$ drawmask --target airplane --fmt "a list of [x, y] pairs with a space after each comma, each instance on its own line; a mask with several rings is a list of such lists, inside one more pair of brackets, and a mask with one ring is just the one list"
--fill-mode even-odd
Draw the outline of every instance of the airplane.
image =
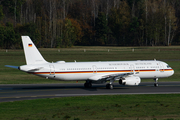
[[86, 88], [91, 88], [93, 83], [94, 84], [102, 84], [108, 82], [105, 87], [108, 89], [112, 89], [114, 88], [113, 83], [115, 81], [119, 81], [119, 84], [124, 85], [132, 86], [136, 86], [140, 84], [141, 80], [142, 79], [146, 78], [150, 78], [155, 80], [154, 86], [157, 87], [158, 85], [158, 78], [163, 78], [172, 76], [174, 74], [174, 70], [166, 63], [161, 61], [155, 60], [148, 60], [126, 61], [114, 61], [100, 62], [102, 61], [94, 62], [72, 62], [58, 61], [54, 63], [47, 62], [40, 53], [32, 41], [29, 36], [21, 36], [22, 39], [25, 56], [26, 61], [26, 65], [19, 66], [5, 65], [7, 67], [15, 68], [28, 73], [49, 79], [59, 80], [66, 81], [86, 81], [83, 86]]

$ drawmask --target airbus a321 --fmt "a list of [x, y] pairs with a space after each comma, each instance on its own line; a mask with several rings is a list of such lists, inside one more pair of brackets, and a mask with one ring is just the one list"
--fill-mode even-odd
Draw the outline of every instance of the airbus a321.
[[171, 76], [174, 74], [174, 70], [166, 63], [161, 61], [153, 60], [148, 60], [126, 61], [120, 61], [98, 62], [72, 62], [58, 61], [54, 63], [47, 62], [42, 56], [32, 41], [29, 36], [22, 36], [22, 39], [25, 56], [26, 61], [26, 65], [19, 66], [15, 66], [7, 65], [5, 66], [8, 67], [15, 68], [28, 73], [43, 77], [47, 79], [50, 79], [66, 81], [87, 81], [84, 83], [84, 87], [88, 88], [92, 87], [92, 84], [100, 84], [108, 82], [106, 86], [107, 89], [113, 89], [113, 82], [115, 81], [119, 81], [119, 84], [132, 86], [136, 86], [140, 84], [141, 80], [141, 79], [146, 78], [154, 79], [155, 81], [154, 86], [158, 87], [158, 78], [163, 78]]

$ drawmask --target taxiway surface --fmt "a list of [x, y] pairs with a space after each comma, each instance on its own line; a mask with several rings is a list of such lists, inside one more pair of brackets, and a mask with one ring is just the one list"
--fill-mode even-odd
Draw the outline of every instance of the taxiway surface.
[[93, 88], [84, 88], [84, 84], [80, 83], [70, 84], [29, 84], [11, 85], [0, 85], [0, 102], [5, 102], [23, 100], [27, 100], [43, 98], [50, 98], [61, 97], [78, 96], [97, 95], [112, 95], [131, 94], [180, 94], [180, 82], [159, 82], [159, 87], [153, 87], [153, 82], [151, 83], [142, 83], [138, 86], [124, 86], [117, 84], [119, 83], [114, 83], [114, 88], [113, 90], [107, 89], [105, 88], [106, 84], [93, 84]]

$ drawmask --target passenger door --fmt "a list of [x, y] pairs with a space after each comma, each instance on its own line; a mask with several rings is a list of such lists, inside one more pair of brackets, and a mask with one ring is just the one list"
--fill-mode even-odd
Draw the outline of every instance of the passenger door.
[[50, 69], [50, 75], [54, 75], [55, 77], [55, 70], [54, 65], [49, 65]]
[[133, 64], [130, 65], [131, 72], [135, 74], [135, 68]]
[[97, 69], [96, 65], [94, 65], [92, 66], [93, 70], [93, 74], [96, 74], [97, 73]]
[[164, 72], [164, 67], [162, 63], [159, 63], [160, 69], [159, 71], [162, 72]]

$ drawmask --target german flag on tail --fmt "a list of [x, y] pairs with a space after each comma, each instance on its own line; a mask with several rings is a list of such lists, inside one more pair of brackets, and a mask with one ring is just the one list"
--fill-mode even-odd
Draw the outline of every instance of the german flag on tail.
[[32, 47], [32, 44], [28, 44], [28, 47]]

